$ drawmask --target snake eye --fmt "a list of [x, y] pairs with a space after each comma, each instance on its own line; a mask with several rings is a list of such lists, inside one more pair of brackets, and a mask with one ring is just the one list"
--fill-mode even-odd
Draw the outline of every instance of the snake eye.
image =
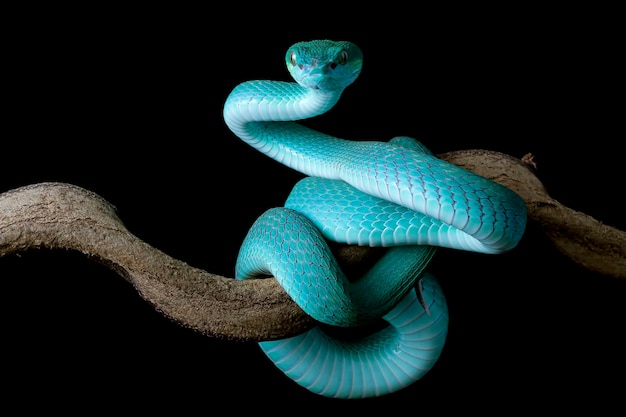
[[338, 62], [340, 65], [344, 65], [347, 63], [348, 59], [348, 53], [346, 50], [342, 50], [338, 58]]
[[291, 64], [291, 65], [296, 66], [297, 64], [297, 56], [295, 51], [292, 51], [289, 56], [289, 60]]

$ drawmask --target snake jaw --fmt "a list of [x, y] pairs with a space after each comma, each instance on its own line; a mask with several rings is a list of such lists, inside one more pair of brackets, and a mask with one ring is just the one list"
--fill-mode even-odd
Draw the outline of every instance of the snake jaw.
[[331, 84], [332, 80], [332, 76], [329, 76], [328, 71], [328, 67], [329, 66], [325, 65], [320, 67], [314, 66], [303, 66], [301, 74], [298, 80], [299, 84], [306, 88], [312, 88], [310, 89], [320, 90], [329, 89], [327, 86]]

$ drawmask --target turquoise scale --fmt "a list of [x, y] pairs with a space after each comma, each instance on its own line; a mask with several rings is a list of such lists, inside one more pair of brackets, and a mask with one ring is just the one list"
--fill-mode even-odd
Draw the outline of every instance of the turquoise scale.
[[300, 385], [317, 394], [337, 398], [364, 398], [385, 395], [413, 384], [432, 368], [441, 354], [447, 334], [448, 322], [448, 312], [441, 288], [433, 276], [427, 272], [420, 281], [425, 304], [433, 314], [429, 314], [418, 299], [415, 291], [409, 292], [394, 309], [382, 318], [390, 324], [384, 330], [357, 341], [343, 341], [330, 337], [319, 328], [288, 339], [274, 341], [260, 342], [262, 349], [278, 368]]

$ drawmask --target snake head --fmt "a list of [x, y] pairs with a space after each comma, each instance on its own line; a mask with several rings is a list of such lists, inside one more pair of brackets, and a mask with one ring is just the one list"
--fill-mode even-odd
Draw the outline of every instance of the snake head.
[[289, 48], [285, 57], [287, 67], [291, 75], [297, 83], [304, 87], [319, 90], [342, 90], [352, 83], [359, 76], [362, 66], [363, 56], [359, 47], [353, 43], [346, 41], [315, 40], [296, 43]]

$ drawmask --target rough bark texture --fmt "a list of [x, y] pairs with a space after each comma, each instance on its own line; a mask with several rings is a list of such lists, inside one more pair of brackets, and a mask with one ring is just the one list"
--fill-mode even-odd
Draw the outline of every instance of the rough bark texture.
[[[314, 326], [315, 322], [290, 299], [274, 279], [240, 281], [201, 270], [173, 258], [142, 241], [125, 228], [112, 205], [91, 191], [67, 183], [39, 183], [0, 193], [0, 256], [16, 253], [35, 248], [67, 249], [78, 251], [106, 265], [130, 282], [142, 297], [159, 311], [180, 324], [212, 337], [234, 340], [259, 341], [294, 335]], [[441, 154], [441, 158], [491, 179], [516, 191], [527, 202], [529, 222], [536, 222], [559, 250], [573, 261], [596, 273], [622, 279], [626, 278], [626, 232], [605, 225], [587, 215], [568, 208], [551, 198], [532, 170], [532, 158], [521, 160], [504, 154], [481, 150], [469, 150]], [[369, 258], [378, 256], [380, 250], [346, 246], [338, 246], [335, 253], [346, 268], [357, 268]]]
[[600, 274], [622, 279], [626, 279], [626, 232], [606, 225], [590, 216], [567, 207], [551, 197], [532, 170], [532, 156], [527, 162], [501, 153], [482, 150], [470, 150], [447, 153], [439, 156], [446, 160], [502, 184], [515, 191], [526, 201], [529, 221], [537, 223], [557, 249], [573, 261], [591, 271]]

